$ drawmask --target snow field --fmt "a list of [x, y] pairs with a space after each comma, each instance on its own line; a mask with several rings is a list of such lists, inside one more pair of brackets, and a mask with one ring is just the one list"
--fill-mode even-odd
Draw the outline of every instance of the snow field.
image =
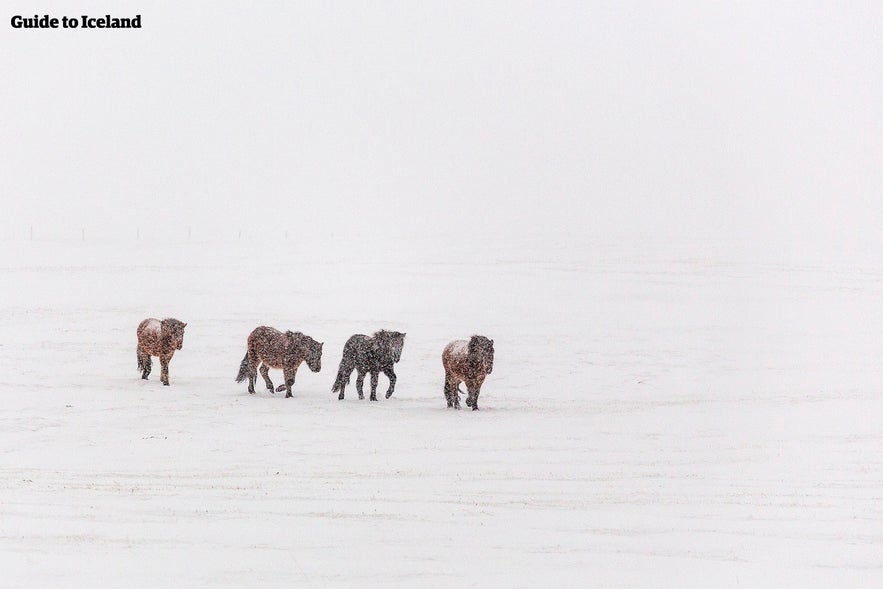
[[[430, 248], [391, 248], [375, 261], [347, 243], [330, 253], [281, 243], [271, 249], [257, 242], [15, 242], [5, 243], [0, 261], [5, 282], [0, 319], [0, 583], [6, 586], [335, 585], [659, 586], [879, 586], [883, 581], [883, 446], [879, 325], [883, 275], [865, 267], [764, 264], [698, 258], [665, 251], [644, 256], [620, 247], [485, 249], [487, 257], [446, 255]], [[233, 382], [251, 329], [260, 324], [302, 331], [325, 343], [322, 372], [299, 370], [292, 400]], [[395, 396], [375, 403], [357, 400], [353, 380], [342, 403], [330, 391], [345, 339], [383, 327], [407, 332]], [[446, 410], [442, 390], [441, 351], [446, 342], [476, 333], [495, 338], [496, 367], [482, 389], [480, 412]], [[146, 316], [173, 316], [189, 323], [183, 348], [170, 363], [171, 388], [138, 378], [134, 327]]]

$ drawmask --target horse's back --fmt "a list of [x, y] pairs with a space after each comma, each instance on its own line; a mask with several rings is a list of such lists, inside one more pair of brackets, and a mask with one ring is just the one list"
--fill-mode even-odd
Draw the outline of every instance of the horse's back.
[[266, 326], [261, 326], [254, 329], [248, 337], [247, 343], [248, 351], [256, 356], [260, 361], [269, 366], [276, 368], [281, 367], [283, 363], [285, 354], [290, 345], [289, 338], [282, 332], [272, 327]]
[[358, 348], [363, 347], [363, 345], [370, 337], [364, 334], [354, 334], [349, 338], [345, 344], [345, 348]]
[[265, 343], [271, 341], [277, 337], [282, 335], [282, 332], [272, 327], [266, 326], [259, 326], [250, 333], [247, 339], [249, 347], [259, 343]]
[[146, 318], [139, 325], [136, 332], [140, 340], [144, 336], [156, 337], [157, 339], [161, 333], [161, 321], [154, 318]]
[[154, 355], [158, 354], [159, 344], [162, 333], [162, 325], [160, 320], [153, 318], [149, 318], [142, 321], [139, 325], [136, 332], [138, 343], [138, 348], [143, 351]]
[[453, 340], [444, 349], [442, 355], [443, 366], [444, 366], [446, 370], [455, 370], [460, 363], [465, 360], [468, 354], [468, 342], [464, 340]]

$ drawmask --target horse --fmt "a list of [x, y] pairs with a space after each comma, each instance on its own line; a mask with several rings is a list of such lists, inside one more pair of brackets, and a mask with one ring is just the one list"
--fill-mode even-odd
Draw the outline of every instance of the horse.
[[[247, 376], [249, 380], [248, 391], [251, 395], [256, 393], [254, 387], [259, 363], [261, 374], [270, 393], [286, 391], [286, 398], [292, 397], [291, 388], [295, 381], [296, 372], [300, 364], [305, 361], [312, 372], [316, 373], [321, 370], [321, 357], [323, 344], [300, 332], [287, 331], [283, 333], [271, 327], [259, 326], [252, 331], [247, 340], [247, 352], [241, 363], [236, 382], [243, 382]], [[274, 390], [273, 384], [269, 377], [269, 368], [282, 368], [285, 382]]]
[[345, 387], [349, 382], [353, 369], [358, 370], [356, 385], [359, 399], [364, 399], [363, 384], [366, 372], [371, 374], [371, 386], [370, 401], [377, 401], [376, 391], [378, 383], [378, 376], [381, 371], [388, 377], [390, 383], [386, 395], [387, 400], [392, 396], [397, 378], [394, 372], [394, 364], [400, 360], [406, 333], [392, 331], [380, 330], [371, 337], [361, 334], [352, 335], [344, 346], [343, 355], [335, 382], [332, 388], [332, 392], [340, 391], [338, 399], [343, 401]]
[[161, 367], [160, 379], [163, 385], [169, 386], [168, 365], [176, 350], [181, 350], [183, 345], [184, 330], [187, 324], [173, 318], [168, 318], [161, 320], [149, 318], [142, 321], [137, 328], [137, 342], [136, 352], [138, 369], [142, 371], [142, 379], [147, 380], [152, 368], [151, 356], [159, 356]]
[[473, 410], [478, 410], [478, 399], [481, 387], [487, 375], [491, 374], [493, 369], [494, 353], [493, 340], [481, 335], [473, 335], [469, 341], [457, 340], [450, 342], [444, 349], [442, 355], [442, 361], [445, 371], [444, 392], [448, 407], [460, 409], [459, 398], [459, 385], [461, 381], [466, 383], [468, 394], [465, 405], [471, 406]]

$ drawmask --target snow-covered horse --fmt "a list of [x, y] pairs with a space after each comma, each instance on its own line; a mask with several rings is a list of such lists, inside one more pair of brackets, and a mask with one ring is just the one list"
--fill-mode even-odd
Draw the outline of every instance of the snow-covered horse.
[[481, 335], [473, 335], [469, 341], [457, 340], [451, 342], [443, 349], [442, 360], [445, 371], [445, 379], [444, 392], [448, 407], [460, 408], [459, 399], [459, 382], [465, 382], [468, 393], [466, 401], [467, 406], [471, 406], [473, 410], [478, 410], [478, 399], [481, 387], [487, 375], [491, 373], [493, 369], [494, 353], [493, 340]]
[[332, 392], [340, 391], [338, 399], [343, 401], [345, 387], [349, 382], [353, 369], [358, 371], [356, 386], [359, 398], [364, 400], [363, 385], [366, 372], [371, 374], [371, 387], [370, 400], [377, 401], [376, 392], [378, 381], [378, 376], [381, 371], [389, 378], [389, 387], [386, 393], [386, 399], [393, 394], [397, 378], [394, 372], [394, 364], [400, 360], [406, 333], [392, 331], [380, 330], [371, 337], [361, 334], [353, 335], [345, 344], [342, 358]]
[[156, 356], [160, 359], [161, 369], [160, 379], [163, 385], [169, 386], [168, 365], [176, 350], [182, 349], [185, 328], [187, 324], [173, 318], [168, 318], [161, 320], [149, 318], [142, 321], [137, 328], [137, 348], [136, 348], [138, 367], [142, 372], [142, 378], [146, 380], [151, 371], [152, 363], [151, 356]]
[[[286, 398], [292, 397], [291, 388], [295, 381], [296, 372], [300, 364], [305, 361], [312, 372], [319, 372], [321, 368], [321, 357], [323, 344], [300, 332], [287, 331], [283, 333], [271, 327], [263, 326], [254, 329], [249, 336], [247, 342], [247, 352], [241, 363], [236, 382], [243, 382], [247, 376], [249, 380], [248, 393], [255, 394], [254, 385], [260, 363], [260, 371], [270, 393], [286, 390]], [[285, 383], [274, 390], [273, 384], [269, 377], [269, 368], [282, 368]]]

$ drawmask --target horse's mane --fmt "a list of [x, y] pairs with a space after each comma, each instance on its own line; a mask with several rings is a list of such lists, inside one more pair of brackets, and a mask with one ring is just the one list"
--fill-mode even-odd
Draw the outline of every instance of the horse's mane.
[[174, 318], [165, 318], [161, 320], [161, 325], [169, 329], [180, 329], [187, 325], [183, 322]]
[[295, 346], [313, 348], [318, 342], [311, 337], [299, 331], [295, 331], [287, 330], [284, 334], [288, 339], [292, 341]]
[[299, 331], [295, 332], [290, 331], [286, 331], [286, 336], [295, 340], [297, 344], [305, 346], [311, 349], [314, 349], [321, 344], [316, 340], [310, 336], [303, 333]]
[[472, 335], [468, 344], [468, 354], [472, 355], [480, 350], [489, 351], [493, 349], [493, 345], [492, 340], [484, 336], [478, 335]]
[[377, 339], [384, 340], [394, 339], [402, 337], [405, 335], [404, 333], [395, 331], [390, 331], [383, 329], [374, 333], [373, 337]]

